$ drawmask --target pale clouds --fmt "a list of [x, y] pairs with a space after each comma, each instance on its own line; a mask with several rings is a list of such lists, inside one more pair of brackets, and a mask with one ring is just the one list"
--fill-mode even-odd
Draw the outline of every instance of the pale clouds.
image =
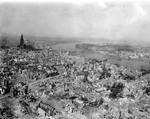
[[73, 2], [62, 1], [45, 3], [11, 3], [0, 4], [0, 22], [1, 32], [6, 32], [14, 34], [24, 33], [28, 35], [52, 36], [73, 37], [86, 37], [103, 38], [117, 40], [129, 38], [127, 39], [139, 39], [148, 40], [150, 37], [149, 33], [150, 31], [150, 20], [149, 22], [150, 16], [150, 2], [144, 0], [144, 2], [131, 0], [118, 0], [119, 2], [112, 0], [103, 0], [100, 2], [96, 0], [93, 2], [89, 0], [85, 2], [84, 0], [79, 2], [78, 0]]

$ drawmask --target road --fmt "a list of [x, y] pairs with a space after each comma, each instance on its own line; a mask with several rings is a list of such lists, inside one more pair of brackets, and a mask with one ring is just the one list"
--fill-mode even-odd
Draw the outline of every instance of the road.
[[[36, 81], [30, 83], [28, 86], [29, 89], [35, 89], [33, 88], [39, 85], [37, 84], [39, 84], [46, 81], [53, 81], [51, 82], [56, 81], [61, 79], [60, 75], [57, 75], [57, 76], [45, 78], [46, 79], [40, 79]], [[11, 94], [11, 93], [8, 94], [0, 96], [0, 100], [7, 98], [12, 95]], [[24, 87], [25, 86], [21, 87], [24, 88]]]
[[[59, 76], [58, 74], [57, 76], [45, 78], [46, 79], [40, 79], [36, 81], [32, 82], [28, 85], [29, 87], [29, 89], [35, 86], [36, 86], [41, 83], [49, 80], [49, 81], [53, 82], [54, 81], [60, 80], [61, 78], [60, 74]], [[59, 79], [59, 77], [60, 77], [60, 78]]]
[[7, 98], [12, 95], [10, 93], [2, 96], [0, 96], [0, 100]]

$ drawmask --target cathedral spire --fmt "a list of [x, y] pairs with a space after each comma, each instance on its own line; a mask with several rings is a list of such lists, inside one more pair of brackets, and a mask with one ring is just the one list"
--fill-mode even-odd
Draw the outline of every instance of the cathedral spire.
[[20, 47], [24, 48], [22, 47], [24, 47], [24, 41], [23, 34], [21, 34], [20, 43]]

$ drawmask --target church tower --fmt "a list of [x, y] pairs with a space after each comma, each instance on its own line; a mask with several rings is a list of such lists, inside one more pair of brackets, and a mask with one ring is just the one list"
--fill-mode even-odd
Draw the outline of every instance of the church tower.
[[22, 48], [24, 48], [24, 41], [23, 34], [21, 34], [20, 43], [19, 47], [20, 46]]

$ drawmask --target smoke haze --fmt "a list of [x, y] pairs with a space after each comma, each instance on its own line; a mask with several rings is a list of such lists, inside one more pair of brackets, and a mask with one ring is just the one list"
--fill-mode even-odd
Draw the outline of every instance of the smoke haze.
[[91, 3], [84, 4], [80, 5], [71, 3], [56, 3], [51, 2], [47, 3], [0, 3], [0, 32], [2, 33], [13, 34], [17, 35], [23, 33], [27, 35], [41, 36], [54, 37], [67, 37], [90, 38], [101, 38], [110, 39], [111, 41], [130, 40], [140, 42], [148, 42], [150, 37], [150, 6], [149, 2], [138, 2], [125, 1], [121, 2], [104, 2], [103, 4]]

